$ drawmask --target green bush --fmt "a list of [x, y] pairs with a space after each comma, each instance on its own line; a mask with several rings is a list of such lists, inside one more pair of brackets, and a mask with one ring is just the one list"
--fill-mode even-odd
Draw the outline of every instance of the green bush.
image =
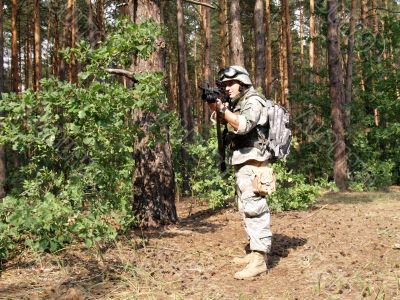
[[219, 168], [219, 155], [217, 149], [217, 141], [215, 127], [210, 133], [210, 138], [206, 141], [189, 146], [189, 152], [193, 162], [190, 172], [190, 181], [193, 194], [202, 199], [206, 199], [211, 207], [214, 208], [222, 206], [229, 200], [233, 199], [235, 192], [235, 182], [234, 173], [231, 167], [227, 163], [227, 170], [222, 174]]
[[[222, 175], [218, 167], [218, 161], [217, 144], [215, 128], [211, 128], [210, 137], [206, 140], [199, 138], [196, 143], [188, 146], [190, 157], [189, 175], [191, 186], [191, 195], [206, 200], [211, 208], [220, 207], [235, 198], [235, 175], [232, 167], [228, 165], [227, 171]], [[277, 191], [270, 197], [269, 202], [271, 209], [276, 210], [304, 209], [314, 202], [322, 187], [326, 187], [329, 185], [320, 180], [308, 185], [305, 174], [295, 174], [288, 170], [285, 162], [281, 161], [272, 165], [277, 176]], [[175, 141], [174, 152], [179, 154], [179, 147], [182, 144]], [[179, 155], [175, 155], [175, 166], [180, 166]], [[183, 178], [178, 170], [178, 178]]]
[[390, 161], [368, 160], [362, 164], [362, 168], [359, 170], [353, 172], [351, 179], [349, 183], [349, 189], [355, 191], [371, 191], [379, 189], [384, 188], [392, 184], [392, 178], [394, 163]]
[[[164, 121], [168, 121], [168, 114], [160, 110], [165, 100], [162, 73], [143, 73], [135, 75], [137, 82], [134, 89], [126, 89], [104, 72], [104, 68], [112, 64], [119, 65], [123, 68], [127, 66], [133, 53], [145, 58], [152, 51], [154, 42], [160, 30], [152, 21], [139, 25], [118, 20], [115, 30], [98, 49], [89, 49], [83, 42], [78, 49], [67, 49], [88, 63], [86, 70], [79, 75], [82, 81], [77, 84], [71, 84], [52, 79], [41, 81], [41, 91], [37, 94], [30, 90], [18, 95], [4, 93], [0, 108], [4, 115], [1, 120], [0, 143], [6, 145], [8, 153], [12, 153], [7, 180], [8, 195], [0, 204], [0, 259], [7, 259], [20, 252], [26, 247], [41, 251], [55, 251], [74, 241], [84, 241], [89, 247], [96, 241], [111, 241], [119, 234], [136, 221], [131, 211], [132, 185], [131, 179], [135, 164], [132, 157], [134, 139], [142, 133], [137, 125], [132, 123], [132, 112], [137, 109], [157, 113]], [[152, 124], [152, 131], [157, 139], [159, 124]]]
[[277, 178], [276, 192], [273, 193], [269, 199], [269, 205], [272, 210], [280, 211], [287, 210], [305, 209], [314, 203], [322, 188], [324, 187], [328, 187], [328, 183], [321, 181], [320, 183], [316, 182], [312, 184], [306, 183], [306, 177], [302, 174], [296, 174], [288, 170], [284, 161], [276, 163], [272, 165]]

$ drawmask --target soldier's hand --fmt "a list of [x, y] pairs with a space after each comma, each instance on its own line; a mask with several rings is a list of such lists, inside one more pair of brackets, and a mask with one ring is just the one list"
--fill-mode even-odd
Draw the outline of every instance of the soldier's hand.
[[217, 110], [217, 106], [215, 102], [213, 103], [208, 103], [209, 107], [212, 111], [216, 111]]
[[214, 110], [220, 110], [225, 107], [224, 106], [224, 105], [220, 99], [217, 99], [215, 105], [216, 103], [216, 109]]

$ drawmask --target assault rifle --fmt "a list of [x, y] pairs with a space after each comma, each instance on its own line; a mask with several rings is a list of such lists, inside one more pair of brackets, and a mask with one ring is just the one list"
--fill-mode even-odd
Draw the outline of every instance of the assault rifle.
[[[207, 84], [200, 87], [202, 90], [202, 99], [208, 103], [215, 103], [218, 98], [224, 103], [228, 101], [228, 98], [221, 88], [218, 82], [216, 87], [211, 87]], [[216, 125], [218, 145], [219, 161], [219, 166], [222, 173], [226, 171], [225, 154], [225, 135], [227, 130], [225, 126], [223, 134], [221, 131], [221, 125], [220, 118], [217, 112], [216, 121]]]

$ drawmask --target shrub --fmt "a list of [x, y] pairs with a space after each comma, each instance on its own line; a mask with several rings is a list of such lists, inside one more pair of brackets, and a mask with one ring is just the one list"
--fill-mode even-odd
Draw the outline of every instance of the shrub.
[[313, 184], [306, 183], [306, 177], [302, 174], [295, 174], [291, 171], [287, 170], [285, 162], [281, 161], [272, 165], [277, 178], [277, 189], [275, 193], [273, 193], [269, 199], [270, 208], [277, 211], [299, 209], [306, 209], [315, 201], [320, 192], [321, 188], [328, 186], [325, 184], [316, 182]]
[[[154, 23], [130, 24], [126, 20], [116, 22], [115, 33], [110, 34], [106, 42], [97, 49], [91, 49], [83, 42], [78, 49], [69, 49], [65, 52], [73, 51], [81, 60], [90, 63], [80, 77], [81, 81], [77, 84], [71, 84], [52, 79], [41, 81], [41, 91], [37, 94], [30, 90], [19, 95], [5, 94], [0, 104], [0, 111], [4, 112], [1, 122], [0, 143], [6, 145], [8, 153], [12, 153], [7, 181], [8, 195], [0, 204], [0, 259], [7, 259], [18, 253], [26, 247], [41, 251], [56, 251], [72, 241], [84, 241], [89, 247], [97, 240], [108, 241], [115, 239], [118, 233], [127, 229], [135, 220], [131, 212], [132, 186], [131, 178], [134, 168], [132, 142], [141, 133], [137, 125], [132, 123], [132, 113], [135, 109], [156, 112], [164, 121], [168, 121], [168, 114], [159, 110], [165, 100], [162, 74], [142, 73], [135, 76], [137, 82], [134, 89], [126, 89], [104, 72], [104, 68], [112, 64], [126, 67], [134, 53], [144, 58], [150, 54], [160, 30]], [[160, 124], [152, 124], [152, 132], [157, 133]], [[89, 81], [96, 77], [98, 81]]]

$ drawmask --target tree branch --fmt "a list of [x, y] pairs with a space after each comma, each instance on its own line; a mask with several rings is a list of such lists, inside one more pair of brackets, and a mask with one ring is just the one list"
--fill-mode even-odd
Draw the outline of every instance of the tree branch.
[[[382, 7], [376, 7], [376, 10], [381, 10], [385, 11], [389, 13], [396, 14], [400, 14], [400, 11], [396, 11], [392, 10]], [[368, 17], [370, 16], [369, 13], [369, 12], [373, 10], [372, 8], [368, 10], [367, 11]]]
[[130, 79], [134, 82], [138, 82], [136, 78], [134, 76], [134, 72], [123, 69], [118, 69], [106, 68], [105, 71], [111, 74], [119, 75], [122, 76], [126, 77]]
[[186, 2], [198, 5], [201, 5], [212, 8], [212, 9], [216, 9], [216, 7], [211, 4], [201, 2], [193, 0], [183, 0]]

